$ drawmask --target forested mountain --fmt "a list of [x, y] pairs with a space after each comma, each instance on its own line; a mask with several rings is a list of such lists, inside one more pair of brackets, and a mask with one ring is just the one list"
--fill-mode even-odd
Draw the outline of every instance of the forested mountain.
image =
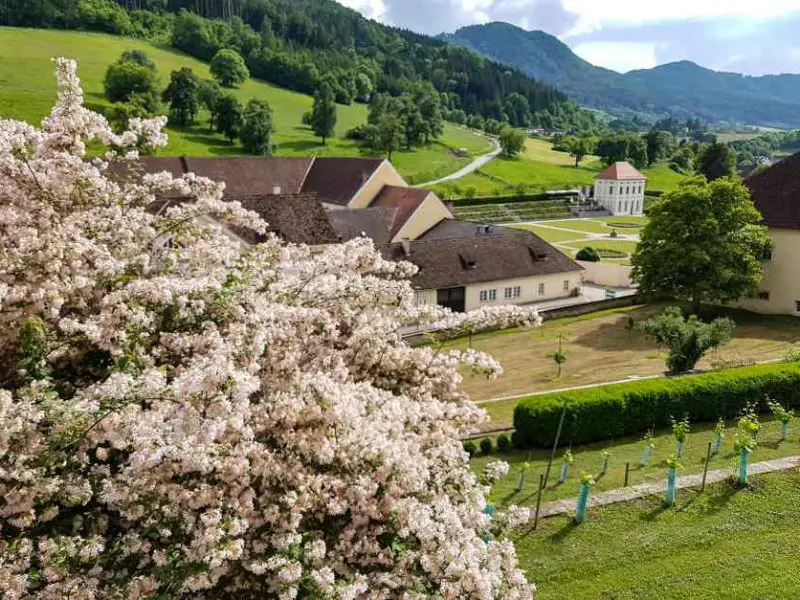
[[713, 122], [726, 122], [783, 127], [800, 127], [800, 75], [785, 75], [754, 77], [732, 73], [716, 72], [687, 61], [668, 64], [647, 70], [638, 70], [623, 74], [595, 66], [575, 55], [569, 47], [556, 38], [541, 31], [527, 31], [507, 23], [491, 23], [463, 28], [454, 33], [441, 36], [447, 42], [472, 49], [485, 56], [515, 67], [544, 82], [557, 86], [583, 105], [615, 111], [632, 111], [660, 116], [697, 117]]
[[200, 59], [209, 60], [220, 48], [233, 48], [243, 55], [253, 76], [308, 94], [325, 81], [333, 88], [338, 102], [347, 103], [376, 91], [398, 94], [415, 81], [430, 82], [440, 94], [444, 111], [459, 111], [499, 120], [507, 119], [508, 98], [516, 111], [521, 95], [529, 110], [529, 124], [566, 127], [591, 125], [591, 116], [577, 108], [564, 93], [521, 72], [435, 38], [381, 25], [331, 0], [0, 0], [0, 24], [97, 30], [116, 34], [143, 37], [165, 42]]

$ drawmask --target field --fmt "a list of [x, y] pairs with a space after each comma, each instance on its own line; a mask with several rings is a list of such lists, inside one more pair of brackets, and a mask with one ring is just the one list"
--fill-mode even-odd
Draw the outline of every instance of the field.
[[[594, 177], [603, 169], [598, 157], [592, 156], [586, 157], [578, 168], [574, 168], [574, 160], [566, 153], [553, 151], [549, 141], [538, 139], [527, 139], [525, 151], [516, 159], [511, 160], [500, 157], [477, 171], [455, 182], [447, 182], [434, 188], [442, 197], [455, 198], [463, 196], [466, 191], [473, 187], [477, 196], [504, 195], [518, 192], [521, 188], [528, 192], [537, 192], [545, 190], [566, 189], [593, 185]], [[660, 163], [642, 171], [648, 176], [648, 191], [668, 192], [675, 188], [683, 178], [681, 174], [674, 172], [665, 164]]]
[[589, 519], [580, 526], [573, 526], [569, 515], [545, 520], [537, 531], [517, 535], [515, 542], [521, 565], [538, 588], [537, 600], [565, 599], [578, 600], [675, 600], [694, 599], [715, 600], [777, 600], [800, 597], [800, 572], [796, 567], [796, 557], [800, 551], [800, 502], [800, 473], [794, 471], [755, 477], [750, 488], [740, 491], [725, 481], [712, 486], [703, 494], [693, 491], [680, 492], [676, 507], [667, 510], [660, 497], [648, 497], [634, 502], [590, 510]]
[[[664, 370], [665, 353], [638, 332], [630, 332], [626, 327], [628, 320], [641, 321], [660, 311], [664, 306], [650, 305], [545, 322], [541, 328], [533, 330], [511, 330], [474, 335], [472, 347], [487, 352], [501, 362], [505, 373], [495, 380], [466, 374], [463, 387], [476, 401], [520, 395], [528, 393], [625, 379], [630, 377], [660, 375]], [[742, 311], [726, 311], [736, 322], [732, 341], [727, 345], [711, 352], [699, 363], [702, 368], [782, 358], [800, 337], [800, 320], [789, 317], [756, 315]], [[493, 418], [492, 427], [509, 426], [517, 400], [484, 404]], [[555, 365], [549, 357], [557, 348], [559, 335], [563, 336], [563, 346], [568, 358], [560, 379], [556, 377]], [[467, 348], [467, 339], [448, 341], [446, 347]]]
[[[156, 63], [163, 86], [168, 81], [170, 72], [184, 66], [190, 67], [202, 78], [210, 78], [207, 65], [174, 50], [156, 47], [144, 41], [90, 33], [0, 27], [0, 116], [26, 120], [37, 124], [49, 111], [56, 97], [56, 88], [51, 57], [64, 56], [77, 60], [87, 104], [98, 111], [109, 105], [103, 94], [102, 80], [107, 66], [128, 49], [145, 50]], [[336, 136], [324, 147], [301, 122], [302, 114], [311, 108], [311, 97], [279, 88], [251, 78], [235, 92], [244, 103], [253, 97], [268, 101], [274, 112], [276, 131], [274, 138], [279, 155], [359, 155], [361, 150], [352, 141], [344, 139], [345, 131], [365, 121], [367, 108], [363, 105], [339, 106]], [[464, 147], [474, 155], [491, 151], [492, 145], [486, 139], [456, 126], [448, 125], [440, 143], [410, 153], [398, 152], [393, 155], [393, 163], [410, 182], [424, 182], [457, 170], [469, 162], [468, 158], [454, 156], [452, 149]], [[161, 154], [168, 155], [231, 155], [244, 153], [242, 148], [228, 143], [221, 135], [208, 133], [205, 114], [201, 114], [197, 125], [186, 129], [169, 128], [170, 144]]]

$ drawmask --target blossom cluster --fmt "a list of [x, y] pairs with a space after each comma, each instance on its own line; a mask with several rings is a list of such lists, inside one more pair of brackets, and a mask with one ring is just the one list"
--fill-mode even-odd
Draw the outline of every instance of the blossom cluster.
[[[316, 252], [270, 239], [256, 246], [244, 246], [226, 227], [266, 228], [256, 215], [224, 200], [222, 186], [191, 175], [176, 179], [168, 174], [126, 179], [140, 151], [165, 145], [164, 120], [133, 121], [129, 131], [116, 135], [102, 117], [84, 108], [74, 62], [58, 59], [59, 99], [41, 128], [0, 119], [0, 413], [0, 593], [3, 599], [280, 598], [530, 599], [534, 589], [518, 567], [514, 546], [496, 532], [496, 523], [522, 524], [526, 511], [517, 508], [492, 520], [485, 514], [486, 488], [470, 469], [458, 438], [486, 419], [460, 389], [460, 366], [495, 370], [494, 364], [474, 353], [408, 347], [397, 331], [422, 316], [407, 279], [413, 268], [383, 260], [368, 241], [360, 240]], [[109, 150], [97, 159], [86, 154], [92, 140]], [[177, 194], [194, 201], [169, 203]]]

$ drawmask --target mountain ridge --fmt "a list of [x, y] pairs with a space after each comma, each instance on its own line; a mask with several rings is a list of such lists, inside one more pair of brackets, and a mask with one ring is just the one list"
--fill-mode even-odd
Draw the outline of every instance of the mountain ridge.
[[800, 74], [781, 74], [757, 76], [713, 70], [689, 60], [683, 60], [659, 65], [651, 69], [640, 69], [622, 73], [594, 65], [577, 55], [562, 41], [543, 31], [528, 31], [508, 23], [494, 22], [464, 27], [451, 34], [443, 34], [438, 37], [451, 44], [466, 47], [486, 57], [517, 68], [541, 81], [558, 87], [582, 105], [617, 113], [638, 113], [650, 116], [699, 117], [712, 122], [727, 122], [780, 127], [800, 127]]

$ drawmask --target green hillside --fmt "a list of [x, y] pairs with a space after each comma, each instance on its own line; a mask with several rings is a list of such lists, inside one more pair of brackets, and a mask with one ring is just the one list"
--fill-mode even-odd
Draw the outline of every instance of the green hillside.
[[[487, 164], [479, 170], [456, 181], [450, 181], [434, 186], [434, 190], [444, 198], [461, 198], [473, 188], [476, 196], [494, 196], [511, 195], [521, 192], [536, 193], [548, 190], [566, 189], [592, 185], [595, 177], [604, 167], [597, 156], [587, 156], [578, 168], [574, 168], [574, 160], [566, 153], [553, 151], [551, 141], [528, 138], [524, 152], [516, 159], [511, 160], [500, 157]], [[641, 171], [648, 176], [647, 191], [665, 193], [674, 190], [685, 176], [670, 169], [666, 163], [661, 162]]]
[[[157, 47], [141, 40], [81, 32], [12, 28], [0, 27], [0, 116], [21, 119], [37, 124], [49, 111], [57, 95], [51, 57], [64, 56], [77, 60], [87, 104], [99, 111], [109, 104], [103, 95], [103, 76], [108, 65], [117, 59], [124, 50], [139, 49], [148, 53], [157, 65], [163, 85], [168, 81], [170, 72], [184, 66], [191, 67], [201, 78], [211, 78], [206, 64], [176, 51]], [[339, 106], [336, 136], [324, 147], [301, 122], [302, 114], [312, 106], [311, 97], [277, 87], [251, 78], [235, 92], [243, 102], [255, 97], [267, 101], [273, 109], [279, 155], [358, 155], [361, 151], [352, 141], [344, 139], [344, 132], [366, 120], [365, 105]], [[393, 164], [412, 182], [420, 182], [453, 172], [468, 163], [469, 159], [456, 157], [451, 149], [464, 147], [474, 154], [488, 152], [492, 146], [487, 140], [471, 132], [448, 124], [440, 143], [408, 153], [398, 152], [393, 157]], [[168, 128], [170, 143], [161, 155], [234, 155], [243, 153], [241, 146], [229, 144], [220, 134], [209, 133], [206, 123], [207, 115], [203, 114], [196, 126], [186, 129]]]

